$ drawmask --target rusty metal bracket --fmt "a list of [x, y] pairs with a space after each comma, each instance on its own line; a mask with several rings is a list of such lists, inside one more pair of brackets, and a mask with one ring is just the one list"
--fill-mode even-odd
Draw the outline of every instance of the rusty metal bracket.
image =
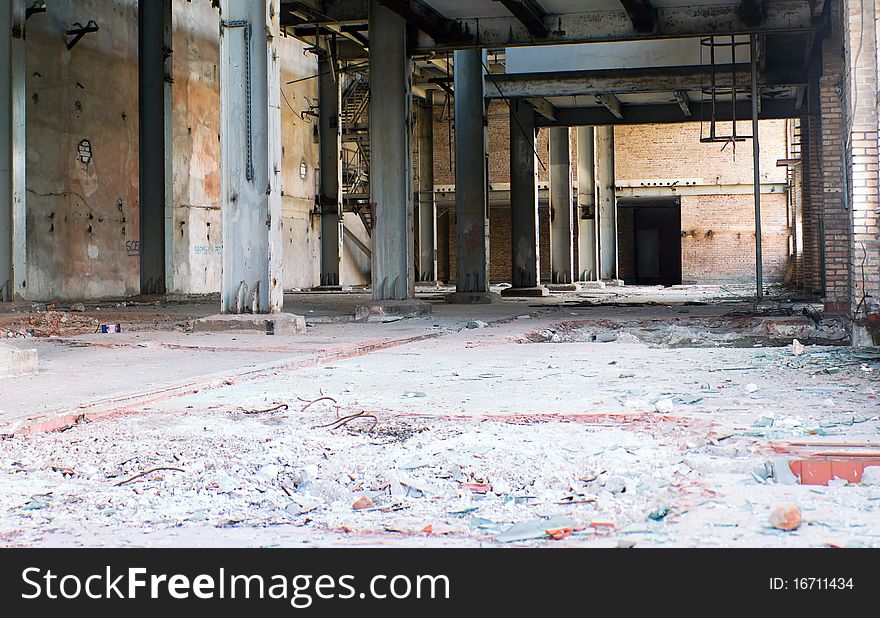
[[99, 31], [99, 27], [94, 20], [90, 20], [85, 27], [80, 22], [76, 22], [72, 25], [75, 26], [65, 31], [66, 36], [69, 37], [66, 43], [67, 50], [70, 51], [86, 34]]

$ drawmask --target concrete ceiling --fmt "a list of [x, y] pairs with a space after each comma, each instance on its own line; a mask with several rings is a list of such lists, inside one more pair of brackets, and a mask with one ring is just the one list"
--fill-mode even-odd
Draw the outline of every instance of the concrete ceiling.
[[[700, 42], [708, 34], [729, 32], [721, 38], [747, 44], [751, 32], [759, 34], [758, 64], [763, 98], [773, 102], [762, 113], [795, 115], [803, 96], [806, 66], [821, 23], [823, 0], [728, 0], [649, 0], [651, 29], [638, 24], [637, 17], [623, 9], [628, 0], [379, 0], [382, 5], [402, 15], [412, 25], [414, 37], [410, 41], [418, 70], [413, 81], [421, 88], [449, 90], [447, 58], [451, 60], [450, 49], [472, 47], [476, 41], [487, 42], [494, 53], [489, 62], [493, 77], [486, 80], [488, 98], [516, 97], [521, 88], [535, 90], [547, 123], [554, 115], [553, 109], [567, 110], [568, 117], [580, 110], [599, 117], [608, 107], [608, 122], [624, 121], [621, 112], [644, 106], [632, 118], [642, 118], [653, 109], [663, 121], [673, 121], [679, 108], [684, 112], [689, 100], [701, 114], [709, 98], [709, 49]], [[282, 0], [288, 31], [313, 43], [315, 35], [335, 30], [342, 49], [350, 49], [352, 57], [365, 59], [368, 41], [366, 0]], [[730, 48], [716, 48], [717, 71], [740, 88], [748, 85], [749, 45], [736, 47], [737, 78], [732, 78]], [[747, 7], [763, 6], [761, 14], [750, 21], [744, 17]], [[747, 105], [751, 95], [746, 88], [738, 91], [739, 102]], [[729, 91], [717, 90], [716, 101], [730, 101]], [[678, 70], [673, 79], [664, 80], [664, 69]], [[516, 10], [525, 4], [531, 13], [525, 17]]]

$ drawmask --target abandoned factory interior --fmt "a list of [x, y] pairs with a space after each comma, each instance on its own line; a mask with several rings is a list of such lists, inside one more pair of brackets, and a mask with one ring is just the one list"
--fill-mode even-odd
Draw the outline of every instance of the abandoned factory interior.
[[880, 0], [6, 0], [0, 3], [0, 373], [0, 546], [785, 547], [880, 547], [880, 155]]

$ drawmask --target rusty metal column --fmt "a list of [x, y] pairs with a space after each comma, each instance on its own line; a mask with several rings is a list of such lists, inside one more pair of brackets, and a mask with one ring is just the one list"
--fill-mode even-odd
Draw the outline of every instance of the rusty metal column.
[[491, 303], [499, 296], [489, 292], [489, 253], [487, 124], [484, 82], [486, 52], [478, 49], [454, 51], [455, 127], [455, 186], [457, 261], [456, 292], [447, 296], [447, 302], [468, 303]]
[[142, 294], [164, 294], [170, 287], [173, 268], [170, 258], [172, 253], [172, 176], [173, 170], [171, 110], [172, 99], [171, 80], [172, 0], [138, 2], [139, 141], [139, 218], [140, 290]]
[[407, 50], [407, 25], [404, 19], [384, 6], [377, 0], [371, 0], [369, 6], [370, 111], [369, 116], [370, 152], [370, 190], [373, 221], [372, 242], [372, 301], [355, 309], [356, 319], [369, 319], [373, 316], [393, 315], [407, 317], [430, 313], [431, 304], [415, 299], [412, 119], [412, 62]]
[[598, 272], [597, 268], [598, 260], [597, 250], [598, 246], [596, 222], [596, 187], [595, 176], [594, 131], [592, 126], [579, 126], [576, 131], [577, 147], [577, 194], [578, 216], [577, 220], [578, 230], [578, 281], [594, 281], [598, 279]]
[[510, 102], [510, 192], [512, 287], [502, 290], [502, 296], [519, 297], [544, 296], [550, 293], [540, 283], [539, 233], [535, 119], [533, 108], [518, 98]]
[[340, 118], [341, 80], [331, 43], [330, 49], [324, 49], [319, 59], [318, 67], [319, 79], [319, 123], [320, 179], [318, 206], [321, 216], [321, 270], [320, 283], [322, 288], [333, 289], [341, 286], [341, 264], [343, 248], [342, 217], [342, 170], [341, 161], [342, 139]]
[[434, 165], [433, 146], [433, 91], [427, 90], [424, 103], [418, 107], [418, 120], [419, 136], [418, 147], [419, 169], [418, 213], [419, 239], [419, 281], [437, 281], [437, 218], [434, 194], [434, 178], [433, 169]]
[[570, 131], [568, 127], [551, 127], [549, 131], [550, 193], [550, 209], [551, 283], [566, 288], [575, 289], [573, 282], [573, 262], [572, 175], [570, 151]]
[[601, 280], [616, 280], [618, 275], [617, 252], [618, 254], [616, 188], [614, 166], [614, 125], [596, 127], [596, 146], [598, 198], [597, 221], [599, 244], [599, 272]]
[[26, 103], [26, 64], [25, 43], [26, 9], [24, 0], [12, 0], [0, 8], [0, 88], [9, 94], [0, 97], [0, 300], [12, 300], [16, 297], [24, 297], [26, 288]]
[[281, 173], [280, 59], [276, 46], [280, 36], [278, 0], [221, 0], [220, 85], [221, 210], [223, 225], [223, 270], [221, 284], [221, 312], [226, 313], [278, 313], [283, 306], [281, 220], [282, 216]]
[[756, 298], [759, 302], [763, 297], [762, 235], [761, 230], [761, 200], [760, 193], [761, 187], [760, 166], [759, 129], [759, 105], [760, 93], [758, 88], [757, 71], [757, 35], [751, 33], [750, 40], [751, 87], [753, 150], [753, 154], [755, 226], [756, 258]]

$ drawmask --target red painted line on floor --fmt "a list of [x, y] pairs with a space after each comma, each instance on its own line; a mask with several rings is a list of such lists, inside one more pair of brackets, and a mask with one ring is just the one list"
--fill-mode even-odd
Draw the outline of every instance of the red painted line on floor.
[[430, 333], [400, 339], [367, 341], [353, 347], [343, 348], [319, 354], [314, 357], [292, 362], [279, 362], [242, 372], [231, 372], [216, 374], [186, 383], [166, 387], [145, 393], [139, 393], [93, 402], [74, 409], [68, 409], [31, 418], [12, 424], [13, 429], [5, 431], [3, 435], [28, 434], [62, 430], [84, 421], [101, 419], [114, 414], [137, 412], [133, 408], [174, 398], [232, 385], [237, 381], [258, 379], [314, 367], [324, 363], [359, 357], [371, 353], [442, 336], [444, 333]]

